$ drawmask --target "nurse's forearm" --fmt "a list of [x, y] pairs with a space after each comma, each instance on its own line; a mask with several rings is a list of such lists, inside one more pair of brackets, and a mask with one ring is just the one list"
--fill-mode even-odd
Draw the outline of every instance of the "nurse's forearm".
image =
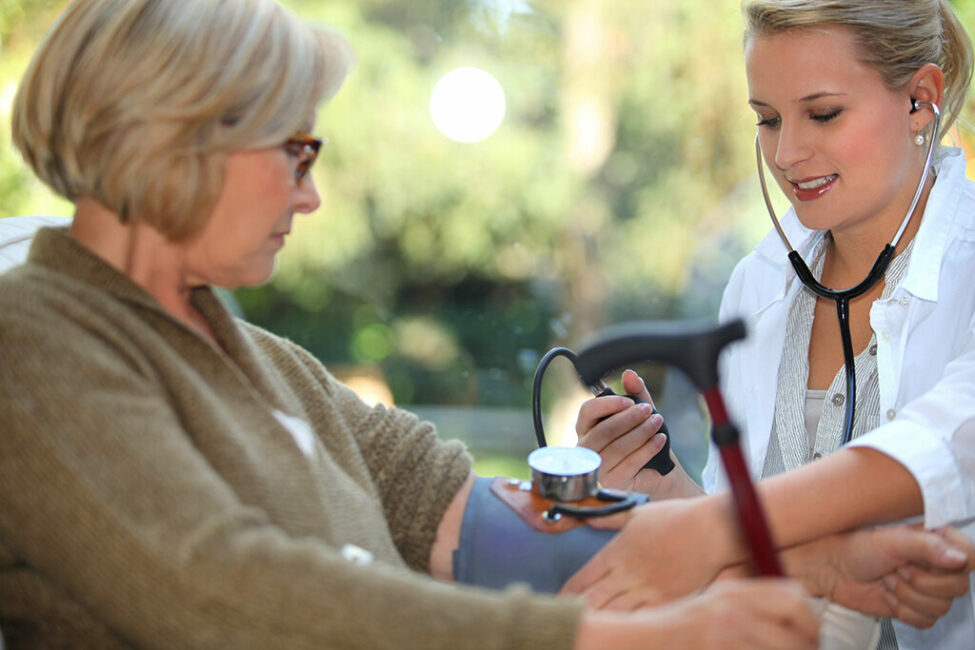
[[[869, 448], [847, 448], [798, 469], [758, 482], [756, 488], [775, 544], [781, 549], [815, 540], [821, 537], [862, 527], [896, 521], [923, 514], [923, 502], [919, 486], [905, 467], [885, 454]], [[747, 560], [749, 552], [742, 537], [737, 530], [728, 530], [728, 516], [734, 508], [730, 491], [699, 498], [694, 506], [704, 512], [704, 520], [711, 522], [707, 527], [708, 535], [716, 543], [714, 560], [720, 567]]]
[[874, 449], [858, 447], [844, 449], [798, 469], [760, 482], [757, 487], [776, 542], [781, 548], [807, 542], [823, 536], [861, 527], [895, 521], [923, 514], [923, 501], [920, 488], [910, 472], [896, 460]]

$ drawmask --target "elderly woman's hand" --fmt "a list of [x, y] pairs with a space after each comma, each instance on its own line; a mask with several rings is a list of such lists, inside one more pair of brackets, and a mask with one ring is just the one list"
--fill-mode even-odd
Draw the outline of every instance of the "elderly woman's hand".
[[737, 535], [737, 525], [726, 495], [692, 499], [674, 499], [645, 505], [616, 517], [589, 520], [591, 525], [606, 527], [623, 525], [619, 533], [566, 583], [561, 592], [582, 594], [590, 605], [596, 608], [625, 609], [658, 605], [694, 593], [708, 585], [725, 566], [742, 560], [745, 552]]
[[795, 582], [779, 579], [724, 581], [701, 594], [658, 607], [627, 613], [600, 611], [586, 611], [583, 616], [574, 650], [613, 648], [617, 650], [639, 649], [696, 650], [746, 650], [813, 649], [818, 647], [819, 620], [806, 593]]

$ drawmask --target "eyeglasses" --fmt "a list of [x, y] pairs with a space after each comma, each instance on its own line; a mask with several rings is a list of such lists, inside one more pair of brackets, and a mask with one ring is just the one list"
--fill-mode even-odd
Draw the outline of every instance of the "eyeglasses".
[[296, 183], [301, 181], [308, 173], [311, 167], [317, 158], [323, 144], [327, 142], [327, 138], [318, 138], [306, 133], [299, 132], [290, 137], [284, 144], [285, 149], [296, 149], [295, 155], [301, 157], [295, 169], [295, 179]]

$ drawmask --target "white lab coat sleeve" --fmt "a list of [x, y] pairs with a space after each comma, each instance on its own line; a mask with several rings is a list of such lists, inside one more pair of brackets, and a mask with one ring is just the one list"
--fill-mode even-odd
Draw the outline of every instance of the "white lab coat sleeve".
[[970, 324], [956, 356], [946, 365], [940, 378], [929, 390], [904, 404], [898, 411], [894, 420], [851, 442], [849, 446], [874, 448], [892, 457], [906, 467], [918, 482], [923, 496], [925, 526], [930, 527], [962, 522], [975, 518], [975, 328], [975, 322]]
[[[719, 322], [723, 323], [740, 316], [742, 311], [741, 301], [748, 256], [745, 257], [735, 267], [723, 293], [721, 304], [719, 310]], [[709, 440], [709, 451], [706, 463], [702, 473], [702, 485], [706, 492], [711, 493], [728, 488], [728, 484], [726, 476], [720, 462], [720, 455], [715, 445]], [[734, 383], [729, 381], [733, 362], [731, 349], [726, 349], [719, 358], [719, 387], [733, 422], [737, 420], [733, 407], [739, 401], [734, 398]]]

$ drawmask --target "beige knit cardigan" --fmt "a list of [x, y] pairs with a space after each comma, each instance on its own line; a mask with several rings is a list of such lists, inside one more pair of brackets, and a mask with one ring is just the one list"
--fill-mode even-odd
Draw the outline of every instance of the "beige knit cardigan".
[[[220, 346], [212, 345], [169, 315], [149, 294], [73, 240], [64, 230], [50, 229], [38, 233], [27, 264], [0, 277], [0, 627], [10, 650], [25, 647], [294, 648], [569, 649], [580, 612], [579, 601], [541, 597], [522, 590], [490, 592], [441, 584], [424, 575], [437, 526], [448, 503], [470, 470], [470, 461], [460, 444], [439, 442], [432, 427], [399, 408], [367, 407], [301, 347], [232, 317], [209, 288], [194, 289], [191, 300], [213, 329]], [[368, 550], [376, 560], [365, 567], [342, 558], [346, 544]]]

